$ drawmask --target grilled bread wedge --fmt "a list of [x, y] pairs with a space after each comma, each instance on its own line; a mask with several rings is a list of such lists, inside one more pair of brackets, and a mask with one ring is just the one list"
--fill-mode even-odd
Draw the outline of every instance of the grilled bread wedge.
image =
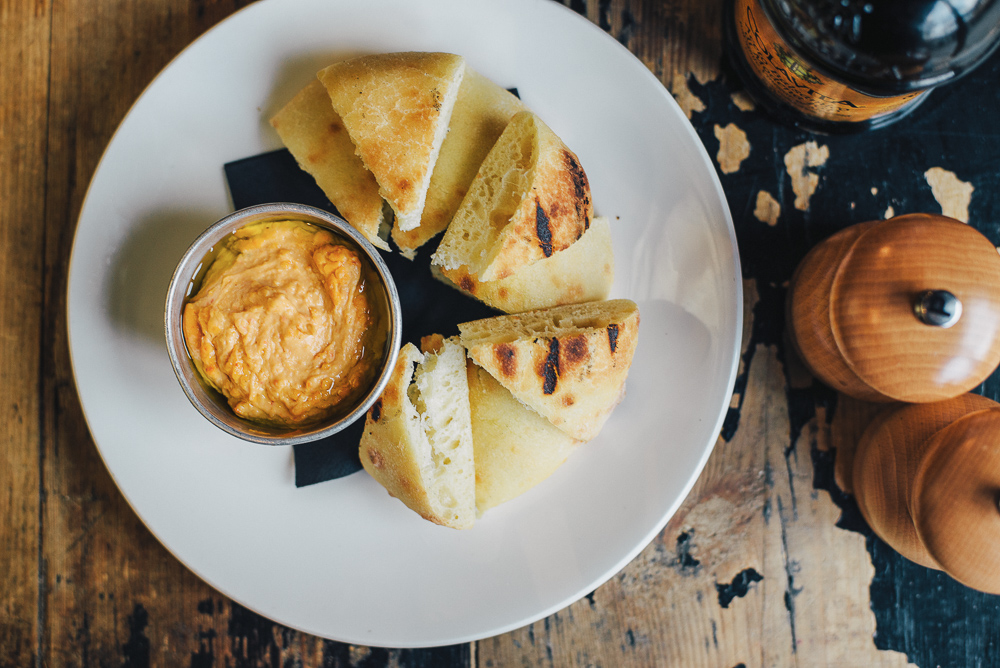
[[603, 300], [608, 297], [614, 278], [614, 262], [609, 221], [603, 217], [595, 217], [590, 227], [578, 241], [563, 251], [519, 269], [506, 278], [490, 281], [480, 281], [464, 265], [454, 271], [432, 266], [432, 273], [438, 278], [452, 285], [466, 294], [507, 313], [516, 313], [567, 304]]
[[505, 278], [522, 268], [568, 248], [581, 237], [590, 225], [593, 213], [589, 182], [577, 156], [531, 111], [523, 111], [514, 116], [481, 165], [432, 259], [434, 264], [446, 270], [457, 270], [463, 265], [482, 282]]
[[403, 232], [416, 228], [420, 222], [434, 166], [446, 134], [465, 68], [464, 58], [453, 54], [410, 52], [369, 55], [335, 63], [320, 71], [317, 76], [328, 92], [333, 108], [343, 120], [358, 155], [377, 181], [382, 196], [395, 211], [396, 225]]
[[270, 122], [286, 147], [294, 157], [300, 168], [310, 174], [327, 197], [345, 219], [377, 247], [388, 250], [388, 244], [379, 236], [383, 220], [383, 201], [374, 176], [367, 170], [359, 157], [341, 119], [334, 110], [325, 88], [318, 80], [313, 80], [279, 111]]
[[624, 394], [625, 384], [637, 342], [639, 319], [638, 307], [630, 300], [620, 299], [563, 306], [517, 314], [500, 316], [460, 324], [461, 342], [467, 348], [469, 357], [486, 370], [517, 399], [546, 418], [554, 425], [577, 440], [588, 441], [595, 437]]
[[465, 350], [455, 339], [438, 342], [437, 351], [420, 352], [411, 344], [406, 344], [401, 350], [389, 384], [367, 414], [365, 427], [359, 447], [360, 458], [364, 469], [392, 495], [426, 519], [437, 524], [458, 529], [470, 528], [475, 520], [475, 474]]
[[404, 254], [410, 254], [429, 240], [446, 229], [458, 208], [481, 164], [513, 116], [526, 108], [517, 97], [470, 68], [466, 68], [451, 117], [448, 131], [435, 164], [419, 226], [409, 231], [402, 231], [397, 225], [392, 232], [392, 239]]

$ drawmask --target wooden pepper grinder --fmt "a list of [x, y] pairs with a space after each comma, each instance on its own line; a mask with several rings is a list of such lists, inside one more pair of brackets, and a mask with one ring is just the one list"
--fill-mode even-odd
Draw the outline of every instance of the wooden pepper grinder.
[[811, 250], [796, 269], [787, 298], [787, 320], [791, 341], [814, 376], [835, 389], [856, 398], [869, 401], [932, 402], [954, 397], [978, 386], [1000, 363], [1000, 254], [990, 241], [970, 226], [942, 215], [912, 214], [860, 224], [842, 230]]
[[905, 557], [921, 565], [942, 570], [964, 584], [988, 593], [1000, 594], [1000, 410], [1000, 404], [977, 395], [965, 394], [945, 401], [888, 407], [867, 427], [856, 449], [853, 470], [853, 488], [860, 510], [875, 533]]

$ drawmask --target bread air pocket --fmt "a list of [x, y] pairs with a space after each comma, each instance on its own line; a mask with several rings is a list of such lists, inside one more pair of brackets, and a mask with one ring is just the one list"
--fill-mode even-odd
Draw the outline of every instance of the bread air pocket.
[[579, 239], [590, 226], [593, 210], [589, 183], [576, 155], [531, 111], [523, 111], [514, 116], [481, 165], [432, 259], [432, 263], [446, 270], [456, 270], [464, 265], [479, 281], [492, 281], [510, 276], [519, 268], [532, 264], [568, 248]]
[[626, 380], [636, 347], [639, 321], [638, 307], [630, 300], [620, 299], [563, 306], [519, 314], [501, 316], [460, 324], [461, 341], [474, 361], [486, 370], [518, 400], [549, 420], [552, 424], [576, 439], [587, 441], [596, 436], [624, 394]]
[[438, 337], [428, 337], [431, 341], [422, 353], [409, 343], [401, 349], [395, 369], [386, 389], [369, 411], [359, 449], [361, 462], [366, 471], [394, 497], [429, 521], [457, 529], [471, 528], [475, 520], [475, 475], [465, 349], [454, 339], [442, 340]]

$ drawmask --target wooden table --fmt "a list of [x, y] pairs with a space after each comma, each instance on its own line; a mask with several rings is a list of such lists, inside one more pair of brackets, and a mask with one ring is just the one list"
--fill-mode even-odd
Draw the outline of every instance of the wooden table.
[[[777, 126], [757, 111], [722, 64], [720, 0], [566, 0], [636, 54], [675, 95], [717, 164], [739, 235], [747, 307], [741, 367], [727, 422], [707, 467], [686, 502], [662, 533], [623, 571], [579, 602], [535, 624], [468, 645], [422, 650], [364, 648], [328, 641], [273, 624], [213, 591], [165, 551], [129, 508], [104, 468], [84, 423], [69, 366], [65, 314], [67, 262], [82, 197], [105, 145], [131, 105], [156, 73], [197, 36], [244, 4], [239, 0], [36, 0], [0, 2], [0, 426], [0, 666], [504, 666], [515, 665], [746, 666], [1000, 666], [1000, 599], [975, 592], [898, 557], [868, 530], [838, 475], [837, 443], [846, 451], [868, 411], [813, 382], [790, 351], [783, 333], [783, 301], [791, 271], [810, 246], [846, 224], [911, 211], [942, 212], [972, 222], [998, 244], [1000, 145], [995, 119], [1000, 103], [1000, 56], [958, 84], [937, 92], [912, 118], [889, 130], [853, 137], [814, 136]], [[980, 391], [997, 399], [1000, 382], [994, 377]]]

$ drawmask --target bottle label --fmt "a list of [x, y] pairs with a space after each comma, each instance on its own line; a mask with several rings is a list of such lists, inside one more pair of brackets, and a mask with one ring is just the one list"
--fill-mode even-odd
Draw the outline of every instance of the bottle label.
[[825, 76], [810, 68], [807, 61], [796, 53], [778, 34], [760, 7], [758, 0], [735, 0], [735, 20], [738, 39], [749, 67], [774, 96], [786, 104], [811, 117], [831, 121], [861, 122], [895, 111], [920, 95], [922, 91], [896, 96], [880, 97], [864, 94], [840, 82]]

